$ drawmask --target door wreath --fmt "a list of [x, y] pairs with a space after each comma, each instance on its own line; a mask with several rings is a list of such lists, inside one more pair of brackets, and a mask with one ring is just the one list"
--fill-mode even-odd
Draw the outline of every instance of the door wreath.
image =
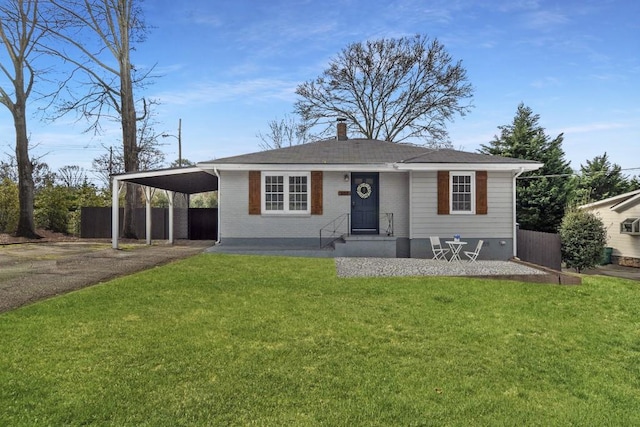
[[358, 195], [361, 199], [365, 199], [370, 197], [372, 188], [370, 184], [369, 184], [365, 182], [361, 183], [357, 186], [356, 191]]

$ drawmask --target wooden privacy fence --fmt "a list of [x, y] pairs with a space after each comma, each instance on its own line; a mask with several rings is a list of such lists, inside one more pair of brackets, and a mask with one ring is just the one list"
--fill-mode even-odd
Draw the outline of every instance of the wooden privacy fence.
[[[218, 212], [217, 208], [191, 208], [187, 209], [174, 209], [174, 237], [178, 239], [185, 238], [192, 240], [216, 240], [218, 232], [217, 227], [217, 218]], [[111, 223], [112, 207], [82, 207], [81, 212], [81, 224], [80, 237], [87, 238], [111, 238]], [[152, 239], [168, 240], [169, 220], [168, 208], [152, 208], [152, 230], [151, 235]], [[146, 235], [146, 208], [136, 208], [135, 213], [136, 233], [139, 239], [144, 239]], [[124, 209], [119, 208], [119, 224], [122, 229]], [[180, 226], [183, 222], [184, 227]]]
[[517, 230], [517, 257], [524, 261], [539, 265], [559, 271], [561, 270], [561, 242], [559, 234], [550, 233], [526, 230]]

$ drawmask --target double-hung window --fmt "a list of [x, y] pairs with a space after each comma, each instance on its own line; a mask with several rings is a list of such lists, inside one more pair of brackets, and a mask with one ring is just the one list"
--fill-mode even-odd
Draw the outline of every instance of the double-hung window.
[[263, 213], [274, 214], [310, 214], [310, 174], [302, 172], [263, 172], [262, 176], [263, 204], [262, 208]]
[[475, 214], [475, 172], [450, 172], [450, 213], [455, 214]]

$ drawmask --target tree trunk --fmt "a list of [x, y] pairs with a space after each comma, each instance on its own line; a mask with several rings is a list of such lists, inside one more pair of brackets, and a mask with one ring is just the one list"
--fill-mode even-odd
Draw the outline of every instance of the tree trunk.
[[34, 184], [32, 175], [33, 167], [29, 157], [26, 118], [26, 97], [21, 94], [16, 94], [16, 102], [13, 107], [12, 113], [13, 113], [16, 135], [16, 161], [18, 169], [19, 204], [20, 210], [18, 226], [16, 232], [16, 236], [31, 238], [42, 238], [35, 232], [34, 215]]
[[[121, 39], [121, 46], [119, 62], [120, 68], [120, 80], [121, 116], [123, 143], [123, 151], [125, 172], [134, 172], [138, 170], [138, 159], [136, 123], [136, 115], [131, 74], [129, 35], [130, 30], [129, 13], [121, 13], [119, 20]], [[135, 228], [135, 211], [140, 199], [138, 186], [133, 184], [127, 184], [126, 190], [123, 225], [123, 238], [138, 238]], [[123, 6], [122, 11], [127, 10], [127, 6]]]

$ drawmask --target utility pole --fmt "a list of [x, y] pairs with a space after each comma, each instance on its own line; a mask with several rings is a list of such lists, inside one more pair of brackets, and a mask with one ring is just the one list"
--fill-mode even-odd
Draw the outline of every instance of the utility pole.
[[175, 135], [164, 133], [160, 135], [164, 138], [169, 137], [177, 138], [178, 142], [178, 167], [182, 168], [182, 154], [181, 133], [181, 118], [179, 119], [178, 132], [178, 136]]
[[181, 137], [181, 118], [179, 119], [178, 134], [178, 163], [179, 167], [182, 167], [182, 160]]

